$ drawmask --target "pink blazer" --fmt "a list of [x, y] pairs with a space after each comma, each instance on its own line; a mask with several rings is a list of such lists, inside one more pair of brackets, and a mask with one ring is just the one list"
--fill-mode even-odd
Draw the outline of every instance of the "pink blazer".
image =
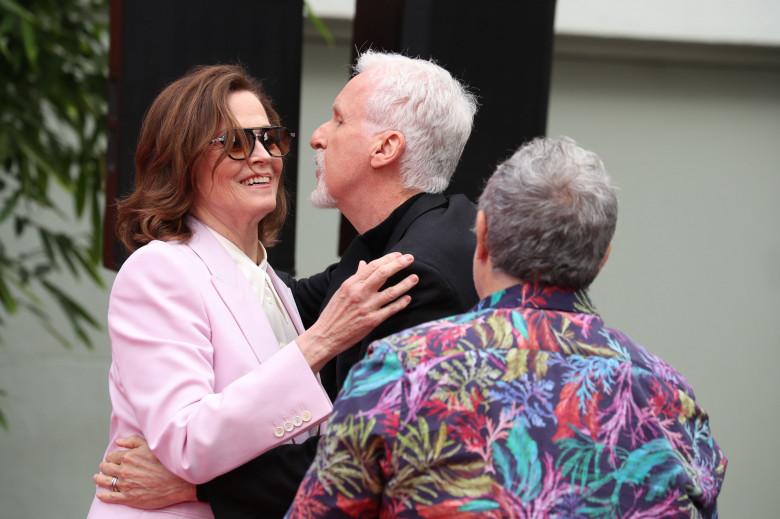
[[[280, 349], [256, 295], [225, 249], [201, 223], [191, 217], [188, 222], [194, 233], [188, 243], [154, 241], [134, 252], [122, 267], [113, 284], [108, 311], [108, 324], [112, 348], [112, 362], [109, 374], [109, 390], [113, 408], [110, 425], [110, 440], [106, 453], [116, 450], [113, 440], [133, 434], [144, 436], [157, 457], [170, 471], [193, 483], [205, 482], [236, 467], [324, 421], [333, 406], [294, 342]], [[213, 517], [207, 503], [184, 503], [155, 512], [104, 504], [95, 497], [89, 518], [130, 518], [159, 516]], [[270, 277], [299, 333], [304, 330], [290, 291], [269, 268]]]

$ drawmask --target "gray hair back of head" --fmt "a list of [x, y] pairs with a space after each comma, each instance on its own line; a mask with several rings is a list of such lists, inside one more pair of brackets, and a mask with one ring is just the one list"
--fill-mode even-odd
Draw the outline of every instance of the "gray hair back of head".
[[555, 139], [537, 138], [523, 146], [498, 167], [487, 183], [479, 201], [479, 209], [485, 212], [488, 229], [487, 243], [494, 266], [523, 281], [575, 288], [587, 288], [598, 274], [614, 234], [617, 220], [617, 194], [602, 162], [596, 154], [580, 147], [571, 139], [564, 137]]
[[445, 69], [431, 61], [406, 57], [398, 54], [368, 50], [360, 55], [355, 66], [355, 74], [371, 71], [374, 76], [374, 91], [366, 107], [369, 120], [367, 130], [376, 133], [387, 130], [398, 130], [405, 136], [406, 148], [401, 163], [404, 187], [430, 193], [439, 193], [446, 189], [454, 172], [471, 132], [477, 107], [476, 97], [472, 94]]

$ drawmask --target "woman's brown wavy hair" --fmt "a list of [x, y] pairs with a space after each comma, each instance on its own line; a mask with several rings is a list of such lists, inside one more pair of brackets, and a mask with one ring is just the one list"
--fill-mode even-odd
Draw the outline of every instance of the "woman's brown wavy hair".
[[[247, 91], [254, 93], [261, 102], [271, 125], [280, 125], [280, 119], [258, 80], [250, 76], [241, 66], [233, 65], [196, 66], [164, 89], [153, 102], [145, 115], [135, 156], [135, 189], [126, 199], [117, 202], [118, 212], [116, 227], [117, 236], [131, 252], [153, 240], [188, 240], [192, 234], [184, 219], [191, 209], [195, 182], [194, 166], [213, 138], [226, 128], [241, 128], [228, 107], [228, 97], [232, 92]], [[259, 222], [259, 237], [264, 246], [269, 247], [276, 243], [279, 232], [287, 215], [288, 204], [283, 172], [279, 184], [275, 209]], [[227, 152], [224, 148], [215, 165], [226, 159]]]

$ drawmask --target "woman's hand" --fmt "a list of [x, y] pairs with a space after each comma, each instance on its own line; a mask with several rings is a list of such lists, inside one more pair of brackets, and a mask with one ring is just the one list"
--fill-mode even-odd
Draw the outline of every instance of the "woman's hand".
[[413, 262], [413, 257], [407, 254], [396, 253], [389, 254], [370, 263], [360, 262], [357, 272], [345, 281], [334, 295], [315, 323], [305, 332], [295, 341], [315, 374], [332, 358], [361, 340], [372, 330], [386, 319], [406, 307], [411, 302], [411, 296], [403, 295], [419, 281], [416, 275], [409, 276], [399, 283], [380, 292], [379, 290], [389, 278]]

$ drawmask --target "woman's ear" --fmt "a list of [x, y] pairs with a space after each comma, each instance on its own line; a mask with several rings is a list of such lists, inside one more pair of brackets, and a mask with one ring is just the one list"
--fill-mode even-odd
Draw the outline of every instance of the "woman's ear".
[[372, 152], [370, 163], [372, 167], [379, 169], [387, 166], [395, 162], [400, 163], [400, 159], [405, 148], [405, 138], [401, 132], [394, 130], [388, 130], [377, 135], [377, 140], [374, 148]]

